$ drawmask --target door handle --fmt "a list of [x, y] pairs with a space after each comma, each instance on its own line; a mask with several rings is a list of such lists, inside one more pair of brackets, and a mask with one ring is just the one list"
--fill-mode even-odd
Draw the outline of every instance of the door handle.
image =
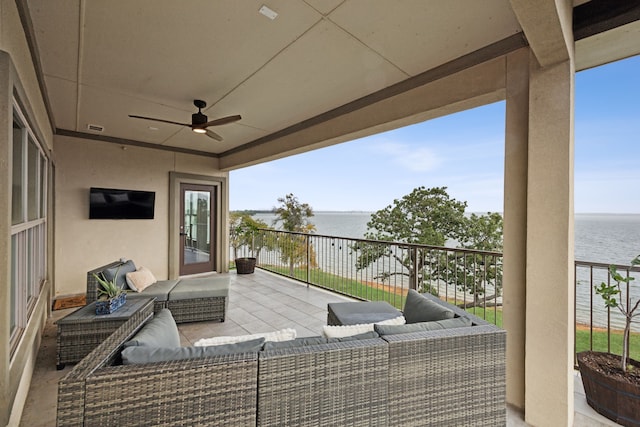
[[179, 235], [182, 236], [186, 236], [187, 234], [188, 233], [180, 232]]

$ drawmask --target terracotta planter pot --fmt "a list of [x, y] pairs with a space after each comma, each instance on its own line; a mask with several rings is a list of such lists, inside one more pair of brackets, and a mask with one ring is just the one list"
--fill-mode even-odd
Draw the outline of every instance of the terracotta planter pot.
[[[640, 427], [640, 384], [626, 382], [600, 371], [588, 357], [592, 355], [614, 358], [617, 364], [621, 356], [595, 352], [580, 352], [577, 356], [580, 371], [588, 404], [595, 410], [602, 415], [624, 426]], [[640, 369], [640, 363], [630, 360], [631, 364]]]
[[237, 274], [249, 274], [254, 273], [256, 262], [256, 258], [252, 257], [246, 257], [242, 258], [236, 258], [235, 261], [236, 266]]

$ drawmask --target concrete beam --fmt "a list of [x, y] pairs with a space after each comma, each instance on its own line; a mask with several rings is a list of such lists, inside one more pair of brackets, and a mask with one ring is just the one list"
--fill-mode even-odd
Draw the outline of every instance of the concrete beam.
[[524, 32], [530, 47], [533, 51], [538, 62], [544, 67], [565, 61], [573, 57], [573, 51], [572, 0], [558, 0], [554, 1], [544, 0], [510, 0], [512, 8]]

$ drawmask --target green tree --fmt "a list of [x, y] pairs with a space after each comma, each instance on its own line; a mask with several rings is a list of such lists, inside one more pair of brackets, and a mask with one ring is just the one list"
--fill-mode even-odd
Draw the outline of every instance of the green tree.
[[263, 248], [272, 249], [275, 244], [268, 239], [267, 240], [263, 234], [258, 232], [260, 228], [264, 229], [268, 228], [268, 224], [261, 220], [253, 218], [249, 213], [243, 212], [232, 212], [230, 215], [229, 226], [230, 244], [234, 252], [234, 258], [238, 258], [238, 252], [240, 248], [244, 247], [248, 248], [252, 257], [259, 257], [260, 252]]
[[[502, 246], [502, 217], [496, 213], [480, 216], [473, 214], [469, 217], [465, 217], [466, 202], [457, 201], [449, 196], [445, 187], [426, 188], [419, 187], [387, 207], [374, 213], [367, 225], [366, 239], [398, 242], [434, 246], [444, 246], [447, 241], [456, 241], [464, 248], [470, 248], [482, 250], [500, 250]], [[356, 264], [357, 269], [364, 269], [385, 258], [400, 264], [402, 269], [386, 269], [375, 278], [386, 280], [395, 275], [401, 275], [409, 278], [409, 283], [417, 283], [420, 289], [436, 293], [430, 283], [439, 280], [455, 284], [459, 289], [478, 297], [484, 294], [484, 285], [490, 280], [497, 289], [502, 268], [494, 260], [470, 252], [471, 261], [460, 264], [459, 259], [452, 259], [439, 251], [399, 245], [397, 250], [390, 250], [388, 244], [360, 243], [355, 247], [359, 252]]]
[[[279, 206], [273, 208], [276, 218], [273, 223], [274, 226], [281, 225], [283, 230], [295, 233], [313, 233], [315, 230], [315, 225], [311, 223], [309, 219], [314, 215], [311, 206], [306, 203], [301, 203], [296, 196], [290, 193], [284, 197], [278, 198]], [[307, 261], [307, 249], [308, 237], [300, 234], [288, 234], [287, 236], [278, 238], [278, 246], [280, 250], [283, 261], [289, 263], [290, 273], [293, 277], [295, 264], [296, 265]], [[315, 264], [315, 254], [309, 254], [311, 264]]]
[[[484, 253], [466, 252], [462, 263], [458, 260], [447, 260], [447, 272], [439, 275], [440, 279], [454, 285], [461, 291], [473, 296], [473, 305], [486, 304], [486, 301], [494, 300], [501, 295], [502, 285], [502, 270], [501, 257]], [[458, 246], [465, 249], [470, 249], [488, 252], [502, 252], [503, 236], [503, 219], [501, 214], [489, 212], [485, 215], [472, 214], [464, 219], [463, 227], [458, 237]], [[493, 295], [486, 295], [488, 284], [494, 290]], [[465, 304], [466, 308], [471, 305]]]
[[[450, 198], [445, 187], [426, 188], [418, 187], [409, 194], [394, 200], [392, 204], [374, 213], [367, 225], [366, 239], [388, 241], [435, 246], [443, 246], [447, 240], [458, 238], [463, 226], [466, 203]], [[407, 276], [410, 283], [416, 283], [426, 291], [434, 291], [424, 284], [430, 271], [426, 267], [434, 264], [432, 252], [419, 249], [415, 250], [408, 247], [390, 251], [387, 244], [362, 243], [355, 246], [360, 254], [356, 261], [356, 268], [365, 269], [384, 257], [402, 265], [403, 270], [385, 269], [375, 277], [384, 281], [395, 275]]]

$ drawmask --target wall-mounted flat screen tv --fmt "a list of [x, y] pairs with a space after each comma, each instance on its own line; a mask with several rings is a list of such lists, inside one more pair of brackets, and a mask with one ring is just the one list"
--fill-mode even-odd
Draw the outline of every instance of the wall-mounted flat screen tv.
[[154, 219], [155, 192], [146, 191], [98, 188], [91, 187], [90, 192], [89, 219]]

